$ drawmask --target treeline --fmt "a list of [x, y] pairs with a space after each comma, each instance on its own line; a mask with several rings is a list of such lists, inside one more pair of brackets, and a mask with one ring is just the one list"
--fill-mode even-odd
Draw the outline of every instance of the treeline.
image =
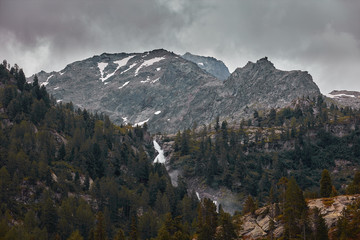
[[[321, 95], [315, 99], [305, 98], [298, 100], [294, 108], [272, 109], [267, 113], [260, 113], [255, 111], [253, 117], [247, 121], [241, 120], [239, 124], [230, 126], [225, 119], [222, 123], [217, 117], [215, 124], [186, 130], [177, 133], [174, 139], [174, 152], [172, 160], [172, 166], [181, 168], [186, 177], [200, 177], [206, 180], [207, 184], [215, 188], [223, 185], [235, 192], [252, 195], [263, 201], [268, 197], [270, 188], [283, 177], [294, 176], [299, 185], [308, 192], [318, 192], [318, 184], [321, 172], [324, 168], [331, 169], [335, 167], [335, 160], [346, 161], [355, 166], [359, 165], [360, 150], [360, 132], [359, 128], [360, 112], [347, 107], [341, 109], [333, 104], [327, 104]], [[345, 172], [337, 174], [335, 184], [336, 188], [343, 192], [340, 185], [348, 183], [354, 172]]]

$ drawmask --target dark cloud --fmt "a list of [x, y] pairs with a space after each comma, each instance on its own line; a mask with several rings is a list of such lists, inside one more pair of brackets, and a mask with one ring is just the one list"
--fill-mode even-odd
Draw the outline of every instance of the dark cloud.
[[278, 0], [175, 0], [171, 1], [163, 0], [68, 0], [62, 1], [40, 0], [0, 0], [0, 54], [11, 63], [17, 62], [29, 74], [42, 70], [60, 70], [68, 63], [105, 52], [140, 52], [158, 48], [164, 48], [181, 54], [187, 51], [203, 55], [210, 55], [223, 60], [233, 70], [237, 67], [245, 65], [247, 61], [254, 61], [266, 55], [278, 68], [286, 70], [297, 69], [306, 70], [311, 73], [323, 92], [327, 92], [335, 88], [360, 90], [360, 82], [358, 78], [360, 71], [360, 29], [357, 25], [360, 21], [360, 0], [306, 0], [300, 1]]

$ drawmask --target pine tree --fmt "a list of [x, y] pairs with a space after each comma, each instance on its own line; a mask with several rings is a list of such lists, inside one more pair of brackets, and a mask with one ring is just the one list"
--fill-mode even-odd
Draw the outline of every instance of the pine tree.
[[248, 213], [254, 214], [256, 209], [256, 206], [254, 201], [251, 195], [249, 195], [245, 201], [242, 212], [243, 216], [244, 215]]
[[302, 230], [306, 229], [306, 225], [307, 221], [306, 220], [307, 206], [302, 191], [297, 184], [293, 176], [288, 182], [285, 194], [284, 215], [284, 232], [285, 238], [290, 239], [304, 234]]
[[20, 91], [23, 91], [25, 83], [26, 83], [26, 78], [24, 73], [22, 69], [20, 69], [19, 72], [18, 76], [16, 80], [17, 80], [17, 86]]
[[205, 198], [199, 203], [198, 208], [197, 228], [196, 231], [198, 235], [198, 240], [211, 240], [215, 238], [215, 234], [217, 225], [217, 218], [216, 207], [214, 203], [209, 199]]
[[9, 193], [10, 192], [11, 180], [10, 175], [6, 167], [4, 165], [0, 170], [0, 202], [5, 204], [8, 203]]
[[57, 229], [58, 217], [56, 209], [53, 202], [48, 194], [46, 192], [45, 196], [46, 194], [44, 201], [42, 205], [41, 218], [43, 224], [46, 228], [49, 234], [51, 235], [55, 233]]
[[328, 230], [323, 217], [318, 208], [314, 208], [313, 210], [314, 214], [314, 227], [315, 227], [313, 235], [315, 240], [328, 240]]
[[332, 183], [330, 175], [328, 170], [326, 169], [325, 168], [322, 172], [320, 183], [320, 196], [323, 197], [330, 197], [332, 190]]
[[104, 216], [102, 212], [99, 212], [96, 217], [97, 222], [96, 223], [95, 231], [94, 232], [94, 236], [95, 240], [108, 240], [105, 228], [105, 223]]
[[121, 229], [120, 228], [117, 232], [117, 233], [114, 238], [114, 240], [125, 240], [126, 239], [125, 236], [124, 231]]
[[357, 171], [354, 176], [354, 178], [352, 182], [347, 188], [346, 190], [347, 194], [359, 194], [360, 192], [360, 171]]
[[220, 211], [219, 221], [220, 231], [219, 230], [216, 234], [216, 240], [226, 240], [237, 239], [237, 235], [235, 231], [235, 227], [232, 221], [231, 217], [229, 213], [225, 213], [224, 211]]
[[134, 215], [131, 219], [131, 227], [130, 231], [129, 236], [131, 240], [137, 240], [138, 238], [138, 234], [137, 225], [136, 218]]
[[82, 240], [84, 239], [81, 235], [79, 231], [80, 230], [77, 230], [73, 232], [67, 240]]

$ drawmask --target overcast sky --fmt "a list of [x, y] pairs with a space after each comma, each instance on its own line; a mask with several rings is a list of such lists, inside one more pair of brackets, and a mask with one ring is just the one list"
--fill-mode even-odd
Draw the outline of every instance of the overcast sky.
[[182, 55], [188, 51], [195, 54], [215, 57], [224, 61], [232, 73], [237, 67], [242, 67], [249, 61], [255, 61], [265, 56], [278, 68], [284, 70], [303, 70], [309, 72], [324, 94], [334, 89], [360, 90], [360, 0], [354, 0], [60, 0], [0, 0], [0, 58], [5, 59], [12, 64], [17, 63], [28, 76], [41, 70], [49, 71], [62, 69], [69, 63], [106, 52], [142, 52], [158, 48], [163, 48]]

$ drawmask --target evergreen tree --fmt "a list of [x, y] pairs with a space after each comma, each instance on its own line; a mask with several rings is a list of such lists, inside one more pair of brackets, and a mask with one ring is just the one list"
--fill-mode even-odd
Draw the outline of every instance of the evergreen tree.
[[8, 200], [9, 200], [11, 189], [10, 191], [11, 185], [11, 180], [10, 175], [6, 167], [4, 165], [0, 170], [0, 200], [1, 204], [5, 204], [9, 202]]
[[216, 123], [214, 128], [216, 132], [218, 132], [220, 128], [219, 120], [219, 116], [217, 116], [216, 119]]
[[73, 232], [67, 240], [82, 240], [84, 239], [81, 235], [79, 231], [80, 230], [77, 230]]
[[229, 213], [225, 213], [224, 211], [220, 211], [219, 221], [220, 231], [219, 230], [216, 234], [216, 240], [226, 240], [237, 239], [237, 235], [235, 231], [235, 227], [232, 221], [231, 217]]
[[332, 190], [332, 183], [330, 175], [328, 170], [326, 169], [325, 168], [322, 172], [321, 176], [320, 185], [320, 196], [323, 197], [330, 197]]
[[356, 171], [355, 176], [354, 174], [354, 178], [351, 184], [348, 186], [346, 190], [347, 194], [359, 194], [360, 192], [360, 171]]
[[314, 231], [313, 235], [315, 240], [328, 240], [328, 230], [324, 219], [318, 208], [314, 208], [313, 210], [314, 214]]
[[198, 208], [198, 214], [196, 231], [198, 235], [198, 240], [211, 240], [215, 239], [215, 236], [217, 224], [217, 220], [216, 205], [209, 199], [205, 198], [199, 203]]
[[119, 229], [117, 232], [117, 233], [114, 238], [114, 240], [126, 240], [124, 232], [122, 229]]
[[44, 228], [45, 226], [47, 230], [50, 235], [55, 234], [57, 230], [58, 217], [56, 208], [55, 207], [53, 202], [50, 197], [48, 193], [45, 193], [45, 198], [42, 204], [41, 216], [41, 220], [43, 224]]
[[23, 91], [25, 83], [26, 83], [26, 78], [24, 73], [22, 69], [20, 69], [19, 72], [18, 76], [16, 80], [17, 80], [17, 86], [20, 91]]
[[284, 216], [284, 232], [285, 238], [290, 239], [298, 237], [304, 234], [304, 229], [306, 229], [307, 207], [303, 194], [302, 190], [300, 188], [297, 184], [294, 177], [292, 177], [287, 184], [285, 195]]
[[136, 218], [134, 215], [131, 219], [131, 227], [130, 231], [129, 236], [131, 240], [137, 240], [138, 238], [138, 234], [137, 223]]
[[254, 214], [256, 209], [256, 206], [254, 201], [251, 195], [249, 195], [245, 201], [242, 212], [243, 216], [244, 215], [248, 213]]
[[105, 221], [104, 216], [102, 212], [99, 212], [96, 217], [96, 225], [94, 233], [94, 240], [108, 240], [105, 226]]

